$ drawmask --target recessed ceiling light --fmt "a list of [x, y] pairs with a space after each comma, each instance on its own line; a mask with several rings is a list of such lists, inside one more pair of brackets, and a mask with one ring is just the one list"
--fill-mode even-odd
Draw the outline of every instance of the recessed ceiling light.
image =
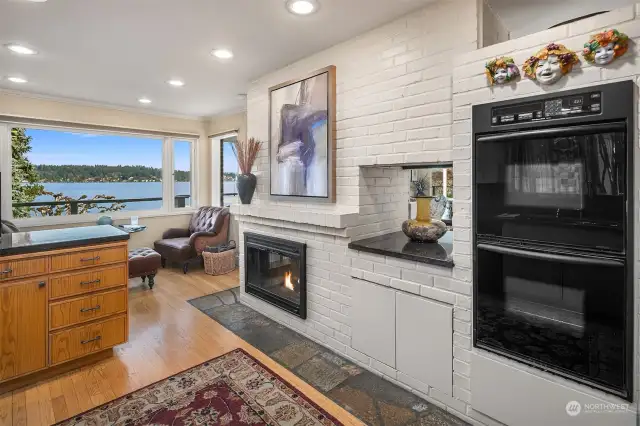
[[152, 101], [149, 99], [145, 97], [141, 98], [139, 98], [138, 101], [143, 104], [150, 104]]
[[28, 47], [21, 45], [13, 43], [5, 45], [7, 48], [15, 53], [21, 54], [24, 55], [32, 55], [37, 54], [37, 51]]
[[27, 83], [27, 80], [23, 78], [19, 77], [8, 77], [7, 80], [12, 82], [20, 84]]
[[300, 15], [309, 15], [317, 10], [318, 4], [316, 0], [288, 0], [286, 4], [289, 11], [295, 14]]
[[167, 82], [167, 83], [172, 86], [176, 87], [180, 87], [184, 86], [185, 83], [181, 80], [177, 79], [172, 79]]
[[230, 59], [234, 56], [231, 50], [225, 49], [216, 49], [212, 51], [212, 55], [220, 59]]

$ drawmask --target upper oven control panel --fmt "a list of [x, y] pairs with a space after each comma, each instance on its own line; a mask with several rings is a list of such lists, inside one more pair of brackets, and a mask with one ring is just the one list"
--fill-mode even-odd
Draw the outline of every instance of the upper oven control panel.
[[596, 115], [602, 113], [602, 92], [597, 91], [582, 94], [553, 98], [541, 101], [533, 102], [527, 102], [506, 107], [496, 107], [492, 108], [491, 125], [496, 126], [565, 118], [577, 116]]

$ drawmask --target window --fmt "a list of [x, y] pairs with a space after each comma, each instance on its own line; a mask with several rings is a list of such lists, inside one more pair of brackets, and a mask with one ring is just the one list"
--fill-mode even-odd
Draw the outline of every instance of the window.
[[454, 202], [453, 185], [453, 167], [450, 165], [440, 165], [436, 166], [428, 166], [421, 168], [411, 169], [410, 188], [410, 197], [433, 197], [431, 204], [431, 209], [432, 217], [442, 220], [449, 225], [451, 225], [453, 202]]
[[[160, 136], [116, 134], [76, 129], [41, 128], [0, 124], [0, 159], [2, 170], [11, 170], [2, 176], [2, 217], [17, 219], [50, 218], [88, 214], [118, 216], [128, 216], [128, 212], [169, 211], [176, 208], [195, 207], [193, 173], [194, 141], [178, 140]], [[163, 182], [170, 182], [173, 175], [174, 186], [169, 187]]]
[[237, 138], [235, 136], [221, 140], [221, 186], [221, 205], [228, 206], [235, 202], [238, 196], [236, 182], [237, 176], [239, 172], [238, 162], [233, 150], [233, 146]]
[[173, 147], [174, 149], [174, 170], [173, 174], [175, 207], [179, 208], [192, 207], [192, 187], [193, 183], [192, 178], [192, 142], [186, 141], [174, 141]]

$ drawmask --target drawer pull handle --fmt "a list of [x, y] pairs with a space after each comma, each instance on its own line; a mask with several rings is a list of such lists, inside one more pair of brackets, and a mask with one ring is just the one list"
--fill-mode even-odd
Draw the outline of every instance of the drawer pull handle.
[[99, 305], [96, 306], [91, 308], [83, 308], [79, 311], [82, 313], [90, 312], [100, 310], [101, 308], [101, 306]]
[[46, 286], [46, 282], [44, 281], [40, 282], [38, 284], [39, 289], [40, 288], [44, 288]]
[[80, 261], [83, 262], [96, 261], [100, 260], [100, 256], [94, 256], [96, 257], [88, 258], [81, 258]]
[[101, 279], [96, 279], [98, 280], [88, 281], [84, 281], [80, 282], [80, 285], [86, 285], [95, 284], [99, 284], [101, 281]]
[[11, 274], [13, 272], [12, 268], [9, 268], [3, 271], [0, 271], [1, 276], [2, 275]]
[[85, 344], [91, 343], [94, 342], [99, 341], [101, 340], [101, 336], [98, 336], [92, 339], [84, 340], [83, 339], [80, 343], [84, 345]]

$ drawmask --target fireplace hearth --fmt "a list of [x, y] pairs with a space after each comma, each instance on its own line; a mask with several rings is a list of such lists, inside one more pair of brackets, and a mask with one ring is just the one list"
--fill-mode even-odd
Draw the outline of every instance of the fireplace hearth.
[[307, 315], [306, 296], [306, 244], [294, 242], [252, 233], [245, 233], [245, 291], [248, 293], [299, 317], [305, 319]]

